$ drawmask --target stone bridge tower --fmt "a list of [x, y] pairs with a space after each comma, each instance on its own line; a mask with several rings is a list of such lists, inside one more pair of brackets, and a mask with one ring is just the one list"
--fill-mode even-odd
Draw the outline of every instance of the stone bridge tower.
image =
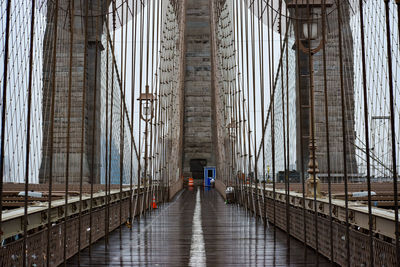
[[203, 178], [203, 167], [206, 165], [211, 166], [215, 166], [215, 146], [213, 142], [214, 128], [213, 126], [214, 116], [212, 81], [212, 77], [211, 68], [212, 64], [211, 41], [211, 7], [210, 0], [186, 0], [186, 18], [185, 41], [186, 50], [185, 57], [185, 65], [184, 106], [184, 131], [183, 154], [183, 175], [198, 178]]
[[[339, 182], [343, 177], [343, 159], [342, 106], [340, 76], [339, 45], [338, 16], [338, 9], [334, 1], [325, 1], [330, 4], [327, 8], [327, 23], [326, 48], [327, 96], [329, 128], [329, 139], [330, 171], [332, 179], [337, 178]], [[346, 144], [347, 154], [345, 158], [347, 165], [347, 172], [349, 179], [358, 176], [355, 148], [354, 101], [354, 73], [353, 40], [352, 32], [350, 26], [351, 10], [348, 1], [338, 1], [341, 3], [342, 37], [343, 79], [345, 112]], [[300, 158], [304, 157], [304, 170], [307, 171], [309, 158], [309, 138], [310, 134], [309, 121], [309, 94], [310, 78], [309, 55], [300, 51], [299, 56], [297, 82], [297, 149], [297, 170], [301, 171], [301, 163]], [[325, 94], [323, 56], [323, 51], [321, 50], [313, 56], [314, 86], [314, 107], [316, 151], [316, 156], [319, 166], [321, 180], [326, 182], [328, 167], [325, 109]], [[301, 0], [287, 0], [287, 4], [307, 5]], [[303, 155], [301, 155], [301, 142], [299, 138], [303, 138]], [[302, 130], [303, 136], [300, 135], [300, 120], [302, 120]], [[322, 3], [322, 0], [314, 0], [309, 3]], [[300, 118], [300, 109], [302, 109], [302, 117]], [[303, 16], [300, 12], [298, 7], [298, 15]], [[294, 7], [290, 12], [294, 15]]]
[[[98, 16], [108, 10], [109, 0], [102, 0], [74, 1], [73, 24], [71, 24], [70, 0], [58, 0], [59, 4], [57, 26], [57, 35], [55, 64], [57, 68], [53, 69], [53, 60], [55, 24], [55, 0], [47, 0], [47, 22], [43, 47], [43, 94], [42, 105], [43, 127], [42, 159], [39, 176], [40, 183], [47, 183], [51, 174], [54, 183], [64, 183], [66, 174], [67, 137], [68, 127], [68, 106], [69, 92], [71, 96], [70, 121], [69, 130], [70, 134], [69, 149], [69, 183], [79, 183], [81, 174], [81, 145], [83, 140], [82, 175], [84, 183], [100, 183], [100, 70], [102, 45], [101, 40], [104, 16]], [[73, 31], [72, 54], [71, 84], [69, 84], [70, 64], [70, 46], [71, 42], [70, 31]], [[53, 151], [52, 156], [50, 145], [52, 128], [53, 130]], [[54, 85], [54, 108], [51, 107], [53, 87]], [[85, 42], [85, 29], [87, 29], [87, 38]], [[55, 74], [55, 85], [51, 83]], [[83, 93], [85, 89], [85, 100], [83, 104]], [[51, 158], [53, 162], [51, 171], [50, 166]], [[85, 14], [88, 14], [86, 26]], [[52, 110], [54, 110], [54, 119], [52, 119]], [[89, 8], [86, 13], [86, 3]], [[85, 64], [85, 50], [86, 52], [86, 67]], [[82, 124], [82, 113], [84, 115]]]

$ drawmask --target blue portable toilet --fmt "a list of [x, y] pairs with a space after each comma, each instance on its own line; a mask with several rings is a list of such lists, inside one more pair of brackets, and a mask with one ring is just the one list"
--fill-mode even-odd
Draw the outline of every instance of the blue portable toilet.
[[206, 166], [208, 167], [204, 167], [204, 186], [207, 187], [211, 187], [211, 180], [214, 179], [215, 181], [216, 173], [216, 168], [211, 166]]

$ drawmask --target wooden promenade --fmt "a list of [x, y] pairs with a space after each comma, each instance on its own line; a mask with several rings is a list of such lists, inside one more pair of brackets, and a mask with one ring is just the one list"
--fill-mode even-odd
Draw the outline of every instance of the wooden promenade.
[[[305, 249], [303, 244], [292, 238], [287, 238], [287, 234], [271, 225], [265, 228], [261, 221], [250, 215], [242, 208], [236, 205], [227, 205], [222, 198], [214, 189], [204, 191], [203, 188], [198, 187], [191, 190], [187, 189], [183, 192], [172, 202], [163, 205], [155, 212], [149, 213], [139, 221], [135, 221], [131, 230], [126, 227], [122, 227], [111, 234], [107, 248], [103, 239], [92, 245], [92, 252], [90, 256], [87, 248], [81, 253], [80, 266], [237, 266], [314, 266], [316, 261], [315, 252], [309, 249]], [[201, 190], [200, 194], [201, 216], [201, 224], [204, 246], [194, 243], [193, 236], [197, 236], [193, 220], [196, 207], [196, 198], [197, 190]], [[78, 255], [69, 260], [68, 266], [78, 266]], [[320, 266], [330, 266], [326, 258], [319, 256]], [[200, 247], [205, 251], [196, 251]], [[192, 262], [194, 256], [196, 261]]]

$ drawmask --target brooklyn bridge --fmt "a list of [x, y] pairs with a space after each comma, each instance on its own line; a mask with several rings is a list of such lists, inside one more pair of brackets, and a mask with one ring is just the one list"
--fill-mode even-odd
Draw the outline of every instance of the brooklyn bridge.
[[2, 0], [0, 6], [0, 266], [6, 267], [51, 266], [400, 266], [399, 184], [400, 149], [400, 0]]

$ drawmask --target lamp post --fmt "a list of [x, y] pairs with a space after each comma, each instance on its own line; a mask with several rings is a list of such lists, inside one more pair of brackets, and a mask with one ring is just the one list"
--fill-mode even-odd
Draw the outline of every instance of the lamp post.
[[316, 149], [314, 113], [314, 73], [313, 56], [321, 50], [326, 42], [325, 33], [319, 22], [326, 14], [326, 8], [332, 6], [332, 2], [329, 0], [291, 0], [287, 6], [288, 8], [294, 10], [295, 18], [295, 24], [296, 45], [299, 51], [309, 55], [309, 75], [310, 89], [309, 94], [310, 104], [309, 133], [310, 131], [309, 144], [309, 157], [308, 170], [309, 176], [306, 182], [307, 187], [306, 194], [309, 196], [314, 196], [314, 191], [318, 197], [320, 194], [318, 172], [319, 174], [318, 164], [316, 156]]
[[141, 93], [138, 99], [137, 100], [139, 101], [140, 105], [140, 117], [145, 123], [145, 153], [144, 158], [145, 162], [144, 171], [144, 178], [147, 179], [148, 156], [148, 124], [154, 117], [154, 102], [157, 100], [155, 95], [151, 93], [149, 93], [149, 87], [147, 84], [145, 88], [145, 93]]

